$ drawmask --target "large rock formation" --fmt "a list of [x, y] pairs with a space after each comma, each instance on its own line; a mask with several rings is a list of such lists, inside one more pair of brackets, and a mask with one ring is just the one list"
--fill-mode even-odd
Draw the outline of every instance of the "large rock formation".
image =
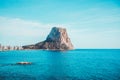
[[65, 28], [53, 27], [51, 31], [47, 37], [46, 40], [33, 45], [31, 45], [23, 46], [23, 49], [41, 49], [56, 50], [69, 50], [73, 49], [73, 46], [71, 42], [69, 36], [68, 38], [67, 32]]

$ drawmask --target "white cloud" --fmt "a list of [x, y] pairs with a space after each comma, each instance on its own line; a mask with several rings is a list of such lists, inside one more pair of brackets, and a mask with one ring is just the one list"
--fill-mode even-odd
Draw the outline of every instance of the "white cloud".
[[[18, 36], [16, 35], [21, 36], [38, 36], [36, 35], [42, 36], [47, 35], [45, 34], [49, 32], [48, 31], [52, 25], [48, 24], [42, 24], [44, 23], [30, 21], [24, 20], [17, 18], [13, 19], [4, 17], [0, 17], [0, 33], [3, 35], [10, 36], [8, 35], [14, 36]], [[42, 35], [41, 32], [44, 32]]]
[[[46, 32], [48, 35], [48, 30], [49, 32], [51, 28], [55, 26], [62, 27], [66, 25], [62, 24], [46, 24], [39, 22], [35, 22], [21, 19], [17, 18], [13, 18], [1, 17], [0, 15], [0, 33], [2, 34], [9, 35], [13, 35], [11, 36], [15, 35], [28, 36], [32, 36], [33, 34], [33, 36], [37, 35], [42, 36], [46, 35]], [[40, 33], [44, 32], [43, 33], [43, 34]]]

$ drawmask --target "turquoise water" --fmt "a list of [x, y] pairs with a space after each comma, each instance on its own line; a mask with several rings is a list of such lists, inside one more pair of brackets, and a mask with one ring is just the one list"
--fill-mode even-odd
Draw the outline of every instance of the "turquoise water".
[[[10, 51], [0, 52], [0, 80], [120, 80], [120, 49], [97, 49], [76, 49], [78, 50], [64, 51], [54, 51], [36, 50], [14, 51]], [[21, 62], [22, 61], [28, 61], [34, 63], [30, 65], [16, 65], [17, 62]]]

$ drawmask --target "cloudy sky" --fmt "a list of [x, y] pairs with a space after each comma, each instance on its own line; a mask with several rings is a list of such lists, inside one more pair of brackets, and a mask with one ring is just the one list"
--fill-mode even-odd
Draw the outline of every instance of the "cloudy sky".
[[23, 45], [32, 44], [45, 40], [46, 37], [49, 33], [52, 27], [57, 26], [65, 27], [67, 29], [69, 37], [70, 37], [73, 44], [75, 48], [120, 48], [120, 0], [0, 0], [0, 43], [4, 45]]

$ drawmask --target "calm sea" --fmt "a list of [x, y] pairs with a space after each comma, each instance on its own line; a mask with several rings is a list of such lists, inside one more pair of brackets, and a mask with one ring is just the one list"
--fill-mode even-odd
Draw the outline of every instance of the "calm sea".
[[[77, 50], [65, 51], [52, 51], [38, 50], [34, 50], [8, 51], [0, 52], [0, 80], [120, 80], [120, 49], [75, 49]], [[26, 61], [34, 63], [30, 65], [16, 65], [17, 62], [21, 62], [22, 61]]]

